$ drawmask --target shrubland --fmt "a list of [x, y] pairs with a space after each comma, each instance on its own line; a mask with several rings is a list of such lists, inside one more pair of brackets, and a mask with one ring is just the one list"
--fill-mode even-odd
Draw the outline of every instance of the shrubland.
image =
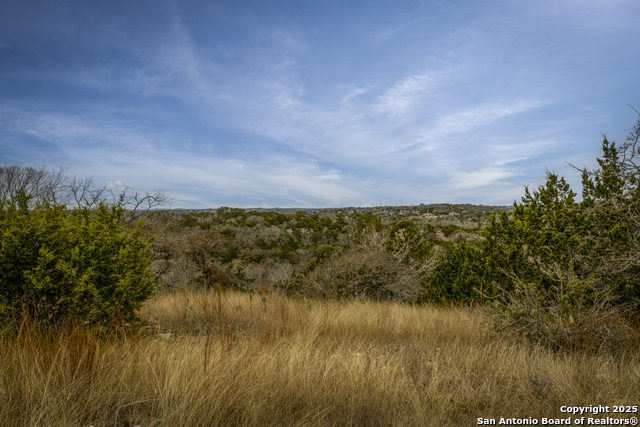
[[523, 198], [511, 208], [464, 205], [438, 205], [292, 210], [222, 208], [205, 211], [152, 210], [169, 199], [162, 193], [139, 193], [126, 189], [117, 197], [88, 180], [66, 179], [63, 169], [0, 167], [0, 342], [0, 419], [4, 425], [304, 425], [440, 425], [464, 422], [505, 412], [523, 417], [544, 412], [559, 417], [558, 403], [624, 404], [640, 390], [637, 354], [640, 343], [640, 219], [637, 158], [640, 121], [621, 146], [604, 139], [597, 169], [573, 168], [583, 175], [581, 201], [563, 178], [548, 172], [545, 185], [525, 189]]

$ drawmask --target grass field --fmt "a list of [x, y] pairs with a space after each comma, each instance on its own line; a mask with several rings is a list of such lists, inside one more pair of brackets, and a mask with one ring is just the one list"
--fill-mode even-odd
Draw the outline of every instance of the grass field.
[[0, 337], [0, 426], [321, 426], [413, 426], [478, 425], [477, 419], [524, 418], [568, 418], [560, 406], [638, 405], [640, 398], [640, 355], [604, 356], [553, 354], [529, 345], [504, 342], [486, 330], [480, 310], [465, 308], [444, 309], [374, 302], [307, 301], [274, 295], [259, 296], [237, 293], [178, 293], [159, 295], [145, 304], [140, 315], [150, 324], [139, 333], [99, 339], [100, 330], [73, 329], [44, 336], [25, 325], [19, 334], [7, 331]]

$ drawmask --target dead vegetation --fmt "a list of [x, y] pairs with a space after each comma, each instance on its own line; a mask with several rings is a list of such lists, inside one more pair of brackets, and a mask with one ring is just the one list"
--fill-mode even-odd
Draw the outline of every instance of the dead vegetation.
[[42, 335], [25, 322], [19, 331], [3, 330], [0, 341], [0, 425], [5, 426], [265, 426], [277, 425], [412, 426], [476, 425], [478, 418], [568, 418], [558, 411], [562, 405], [638, 405], [640, 367], [638, 354], [618, 356], [555, 355], [530, 345], [510, 344], [487, 333], [475, 308], [439, 309], [389, 303], [327, 300], [323, 302], [286, 298], [278, 294], [249, 294], [215, 291], [193, 293], [185, 291], [160, 295], [146, 303], [141, 313], [149, 327], [135, 333], [104, 334], [102, 330], [77, 327]]

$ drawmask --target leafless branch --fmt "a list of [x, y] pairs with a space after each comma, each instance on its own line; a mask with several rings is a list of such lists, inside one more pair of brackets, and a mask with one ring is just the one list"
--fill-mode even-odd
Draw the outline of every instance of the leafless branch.
[[90, 177], [83, 180], [77, 179], [74, 175], [74, 179], [68, 180], [64, 187], [67, 194], [68, 202], [75, 204], [74, 208], [80, 209], [84, 208], [91, 209], [95, 209], [102, 203], [108, 203], [109, 199], [113, 200], [114, 198], [113, 193], [104, 186], [102, 187], [98, 187], [94, 185], [93, 177]]
[[131, 225], [138, 221], [142, 216], [151, 210], [163, 206], [170, 205], [173, 199], [166, 193], [164, 191], [158, 190], [154, 192], [141, 192], [135, 191], [128, 187], [127, 187], [120, 193], [120, 200], [123, 206], [129, 213], [127, 221], [127, 224]]
[[168, 194], [162, 191], [148, 192], [139, 192], [127, 187], [117, 196], [106, 186], [100, 186], [96, 185], [93, 177], [82, 179], [76, 177], [70, 178], [66, 176], [67, 168], [61, 167], [56, 170], [50, 170], [44, 165], [39, 167], [5, 166], [0, 166], [0, 204], [7, 202], [14, 202], [19, 190], [23, 190], [30, 198], [30, 205], [49, 203], [57, 205], [70, 205], [69, 207], [75, 209], [97, 209], [101, 204], [110, 205], [119, 203], [128, 211], [127, 224], [132, 224], [139, 220], [144, 214], [155, 208], [170, 205], [171, 199]]
[[66, 175], [66, 168], [61, 166], [58, 170], [49, 170], [46, 166], [34, 167], [27, 167], [15, 166], [0, 166], [0, 203], [8, 202], [13, 202], [19, 190], [23, 190], [27, 196], [31, 196], [31, 204], [39, 204], [50, 202], [55, 204], [65, 201], [60, 199], [64, 199], [62, 188], [63, 188]]

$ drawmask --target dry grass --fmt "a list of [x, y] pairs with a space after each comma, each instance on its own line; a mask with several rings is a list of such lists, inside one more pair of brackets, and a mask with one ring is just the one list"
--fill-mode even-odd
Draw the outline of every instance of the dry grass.
[[541, 417], [568, 418], [558, 410], [563, 405], [637, 405], [639, 396], [640, 356], [612, 357], [557, 356], [535, 348], [505, 344], [486, 332], [473, 309], [439, 309], [379, 303], [308, 302], [269, 295], [265, 297], [234, 293], [177, 293], [157, 297], [146, 304], [141, 314], [150, 321], [150, 328], [136, 336], [101, 339], [98, 332], [76, 329], [45, 338], [25, 327], [19, 334], [5, 332], [0, 340], [0, 426], [171, 426], [368, 425], [415, 426], [476, 425], [476, 418]]

